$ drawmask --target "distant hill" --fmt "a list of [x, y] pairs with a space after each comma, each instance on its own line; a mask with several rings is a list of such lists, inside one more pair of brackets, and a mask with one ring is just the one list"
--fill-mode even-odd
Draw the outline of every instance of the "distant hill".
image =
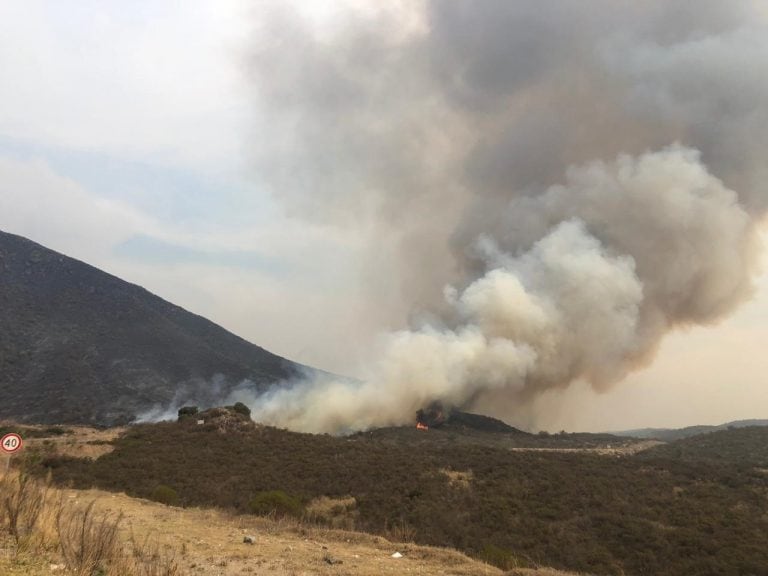
[[170, 303], [137, 286], [19, 236], [0, 232], [0, 418], [39, 423], [89, 423], [107, 425], [129, 422], [144, 411], [191, 400], [202, 405], [220, 404], [233, 387], [247, 380], [252, 388], [262, 389], [275, 382], [298, 375], [305, 368], [250, 343], [207, 320]]
[[498, 419], [483, 415], [475, 414], [453, 410], [442, 427], [449, 430], [465, 430], [469, 429], [483, 432], [517, 434], [526, 434], [525, 432], [513, 427]]
[[[393, 447], [420, 446], [425, 449], [453, 449], [461, 447], [482, 447], [512, 450], [525, 449], [535, 449], [569, 451], [574, 450], [612, 450], [620, 452], [632, 452], [639, 446], [645, 444], [643, 440], [606, 434], [578, 433], [567, 433], [549, 434], [545, 432], [534, 434], [523, 431], [493, 417], [465, 412], [455, 409], [447, 410], [438, 417], [432, 409], [428, 408], [418, 412], [413, 425], [385, 427], [356, 433], [349, 438], [363, 438]], [[419, 429], [415, 423], [427, 424], [427, 429]]]
[[747, 426], [745, 427], [732, 427], [725, 429], [681, 439], [647, 450], [639, 456], [646, 459], [665, 458], [688, 462], [706, 462], [731, 465], [744, 464], [751, 466], [768, 467], [768, 426]]
[[644, 439], [656, 439], [669, 442], [698, 435], [733, 428], [739, 428], [755, 426], [768, 426], [768, 419], [752, 419], [748, 420], [740, 420], [718, 425], [700, 425], [687, 427], [678, 429], [656, 428], [647, 428], [615, 432], [613, 434], [620, 436]]

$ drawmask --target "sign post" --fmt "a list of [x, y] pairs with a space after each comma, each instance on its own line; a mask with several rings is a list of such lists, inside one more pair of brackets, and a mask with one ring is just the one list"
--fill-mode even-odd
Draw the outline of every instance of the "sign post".
[[0, 440], [0, 449], [7, 455], [5, 471], [5, 476], [8, 473], [12, 456], [16, 453], [20, 451], [23, 445], [23, 441], [20, 435], [16, 433], [6, 433]]

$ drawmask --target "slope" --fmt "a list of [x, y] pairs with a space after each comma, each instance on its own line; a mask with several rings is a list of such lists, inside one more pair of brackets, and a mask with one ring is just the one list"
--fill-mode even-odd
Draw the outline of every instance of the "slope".
[[259, 390], [279, 380], [294, 377], [304, 368], [250, 343], [211, 322], [155, 296], [144, 289], [16, 235], [0, 232], [0, 418], [12, 418], [27, 422], [116, 424], [132, 420], [138, 414], [155, 406], [192, 399], [201, 404], [214, 404], [241, 382]]
[[756, 426], [768, 426], [768, 420], [762, 419], [751, 419], [734, 421], [718, 425], [697, 425], [678, 429], [656, 428], [646, 428], [614, 432], [614, 434], [618, 436], [648, 439], [658, 439], [666, 442], [670, 442], [703, 434], [734, 428], [740, 428]]

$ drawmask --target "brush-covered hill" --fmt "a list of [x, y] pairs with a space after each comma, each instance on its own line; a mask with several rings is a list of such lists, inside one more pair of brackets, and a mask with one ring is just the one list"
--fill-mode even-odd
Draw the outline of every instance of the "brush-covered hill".
[[718, 464], [733, 465], [758, 466], [764, 469], [768, 467], [768, 426], [749, 426], [751, 427], [734, 428], [706, 433], [657, 446], [647, 451], [643, 456], [649, 458], [666, 458], [694, 462], [706, 462]]
[[[650, 442], [646, 440], [622, 437], [603, 433], [564, 433], [551, 434], [544, 432], [536, 434], [523, 431], [493, 417], [465, 412], [455, 409], [445, 410], [437, 419], [428, 409], [417, 412], [416, 420], [423, 428], [414, 425], [386, 427], [355, 433], [351, 438], [367, 438], [392, 447], [422, 445], [428, 448], [454, 448], [460, 446], [480, 446], [516, 450], [588, 451], [604, 453], [632, 453], [646, 448]], [[659, 443], [651, 440], [651, 444]]]
[[246, 380], [258, 389], [295, 375], [304, 368], [248, 342], [204, 318], [184, 310], [141, 288], [79, 261], [53, 251], [24, 238], [0, 231], [0, 416], [26, 422], [115, 424], [130, 421], [138, 414], [157, 405], [168, 405], [173, 400], [194, 399], [198, 404], [220, 404], [231, 388]]
[[768, 420], [764, 419], [750, 419], [734, 421], [718, 425], [699, 425], [686, 427], [677, 429], [659, 428], [646, 428], [614, 432], [615, 435], [626, 437], [630, 437], [644, 439], [656, 439], [667, 442], [671, 442], [682, 439], [713, 432], [735, 428], [740, 428], [758, 426], [768, 426]]
[[[759, 467], [712, 460], [694, 460], [649, 452], [633, 455], [572, 449], [573, 439], [560, 434], [545, 438], [551, 447], [509, 448], [486, 443], [463, 441], [460, 431], [401, 429], [398, 443], [376, 432], [343, 437], [303, 434], [262, 426], [240, 417], [235, 427], [231, 410], [219, 409], [180, 421], [133, 426], [111, 444], [113, 450], [94, 460], [56, 456], [47, 452], [53, 444], [43, 445], [32, 460], [39, 463], [41, 477], [51, 473], [55, 484], [80, 488], [96, 487], [165, 502], [169, 494], [179, 507], [214, 506], [239, 514], [287, 514], [303, 518], [309, 525], [353, 528], [396, 539], [454, 548], [503, 568], [549, 566], [584, 574], [676, 576], [686, 574], [729, 576], [768, 574], [768, 524], [765, 519], [768, 475]], [[748, 443], [766, 445], [768, 429], [762, 429]], [[537, 435], [522, 435], [519, 441], [538, 441]], [[475, 431], [501, 437], [521, 434]]]

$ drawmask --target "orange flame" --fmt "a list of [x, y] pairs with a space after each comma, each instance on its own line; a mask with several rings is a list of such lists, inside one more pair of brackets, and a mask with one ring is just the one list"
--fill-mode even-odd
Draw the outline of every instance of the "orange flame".
[[420, 422], [417, 422], [416, 427], [419, 430], [423, 430], [425, 431], [429, 429], [429, 428], [427, 425]]

